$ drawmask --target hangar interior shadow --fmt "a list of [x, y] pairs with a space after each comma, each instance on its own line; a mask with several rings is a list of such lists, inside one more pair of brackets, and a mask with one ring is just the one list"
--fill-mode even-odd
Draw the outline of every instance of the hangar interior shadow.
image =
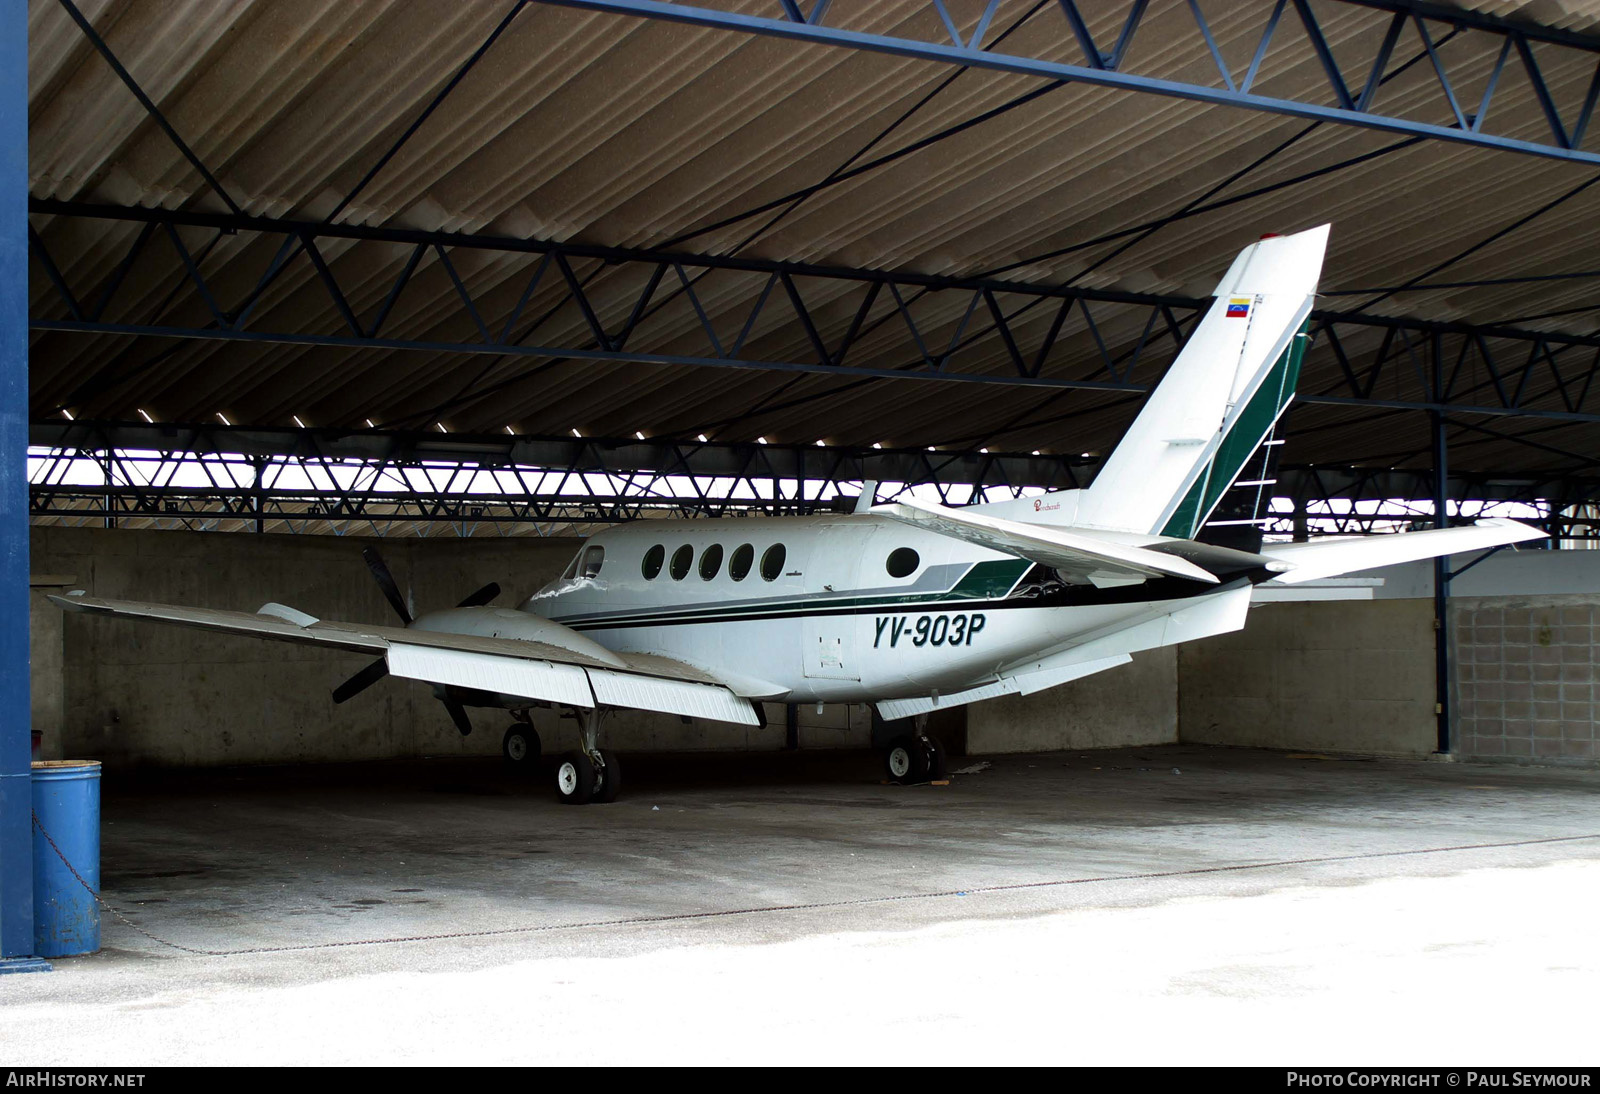
[[[1586, 805], [1600, 786], [1600, 773], [1583, 770], [1357, 759], [1177, 744], [1139, 749], [1011, 755], [975, 762], [944, 787], [884, 784], [872, 753], [735, 756], [642, 755], [630, 758], [633, 793], [619, 803], [585, 810], [560, 806], [544, 791], [481, 760], [135, 774], [107, 793], [103, 883], [108, 900], [131, 923], [107, 918], [107, 954], [133, 960], [179, 953], [154, 938], [202, 951], [267, 950], [460, 935], [513, 936], [561, 927], [665, 924], [728, 913], [774, 917], [774, 937], [1016, 912], [1009, 897], [1031, 893], [1029, 908], [1072, 906], [1078, 900], [1160, 901], [1189, 892], [1176, 879], [1217, 877], [1260, 888], [1467, 869], [1481, 863], [1600, 857], [1600, 834]], [[897, 908], [919, 900], [930, 905], [905, 918]], [[781, 916], [808, 910], [816, 915], [790, 924]], [[1081, 896], [1093, 884], [1118, 894]]]

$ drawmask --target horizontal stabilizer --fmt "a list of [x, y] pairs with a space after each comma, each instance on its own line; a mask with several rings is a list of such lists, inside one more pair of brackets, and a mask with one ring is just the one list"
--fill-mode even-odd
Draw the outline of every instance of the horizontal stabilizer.
[[1276, 543], [1263, 545], [1261, 553], [1292, 565], [1293, 569], [1275, 579], [1274, 584], [1294, 585], [1348, 573], [1463, 552], [1490, 548], [1547, 537], [1547, 533], [1526, 524], [1504, 518], [1489, 518], [1474, 525], [1354, 538], [1322, 539], [1304, 543]]
[[1032, 561], [1101, 586], [1127, 584], [1157, 577], [1177, 577], [1215, 585], [1217, 577], [1194, 563], [1172, 554], [1121, 543], [1059, 527], [1023, 523], [967, 510], [952, 509], [908, 498], [896, 503], [873, 507], [873, 514]]

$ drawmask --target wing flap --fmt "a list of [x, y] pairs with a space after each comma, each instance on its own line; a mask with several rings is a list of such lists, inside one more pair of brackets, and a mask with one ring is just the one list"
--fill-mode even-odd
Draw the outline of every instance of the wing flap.
[[520, 659], [455, 649], [425, 647], [394, 643], [387, 649], [386, 658], [391, 673], [397, 677], [473, 689], [494, 694], [512, 695], [567, 706], [593, 708], [594, 700], [584, 668], [573, 665]]
[[1218, 578], [1195, 563], [1176, 555], [1122, 543], [1055, 526], [1028, 524], [966, 510], [951, 509], [911, 499], [872, 508], [871, 513], [1045, 565], [1101, 586], [1127, 584], [1152, 578], [1172, 576], [1213, 584]]
[[596, 701], [604, 705], [656, 711], [678, 715], [753, 726], [760, 724], [750, 702], [738, 698], [724, 686], [633, 675], [605, 670], [588, 670]]

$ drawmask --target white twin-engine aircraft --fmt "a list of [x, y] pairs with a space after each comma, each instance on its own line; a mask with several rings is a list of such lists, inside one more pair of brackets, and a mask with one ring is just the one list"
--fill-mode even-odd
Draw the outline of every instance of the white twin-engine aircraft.
[[580, 746], [556, 765], [560, 798], [571, 803], [615, 800], [622, 779], [618, 760], [600, 744], [601, 717], [610, 709], [637, 709], [751, 725], [764, 725], [761, 703], [872, 703], [883, 719], [920, 727], [896, 738], [886, 754], [890, 777], [908, 783], [941, 773], [943, 750], [921, 728], [933, 709], [1052, 687], [1129, 662], [1132, 653], [1242, 628], [1256, 583], [1302, 583], [1347, 572], [1537, 538], [1542, 532], [1512, 521], [1353, 539], [1224, 547], [1195, 538], [1229, 489], [1252, 488], [1259, 502], [1268, 480], [1235, 482], [1246, 465], [1273, 449], [1275, 424], [1293, 395], [1328, 234], [1325, 226], [1290, 236], [1265, 238], [1242, 251], [1217, 287], [1215, 301], [1090, 488], [955, 509], [914, 501], [872, 506], [869, 490], [853, 514], [793, 518], [635, 522], [591, 536], [564, 575], [515, 609], [488, 606], [500, 590], [492, 584], [453, 608], [412, 618], [391, 576], [371, 550], [367, 559], [403, 625], [381, 626], [324, 621], [274, 603], [253, 614], [100, 599], [78, 593], [52, 598], [67, 609], [146, 619], [377, 654], [378, 660], [333, 692], [339, 703], [388, 674], [431, 683], [463, 734], [471, 732], [464, 706], [506, 708], [517, 718], [502, 742], [508, 761], [530, 767], [541, 751], [528, 714], [533, 706], [568, 708], [576, 718]]

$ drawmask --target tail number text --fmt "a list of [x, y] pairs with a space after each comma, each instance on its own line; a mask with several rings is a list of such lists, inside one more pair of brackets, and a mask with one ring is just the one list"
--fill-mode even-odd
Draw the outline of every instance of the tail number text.
[[896, 648], [903, 639], [915, 647], [931, 646], [971, 646], [986, 624], [986, 616], [980, 612], [917, 616], [914, 620], [905, 616], [880, 616], [875, 619], [874, 648]]

